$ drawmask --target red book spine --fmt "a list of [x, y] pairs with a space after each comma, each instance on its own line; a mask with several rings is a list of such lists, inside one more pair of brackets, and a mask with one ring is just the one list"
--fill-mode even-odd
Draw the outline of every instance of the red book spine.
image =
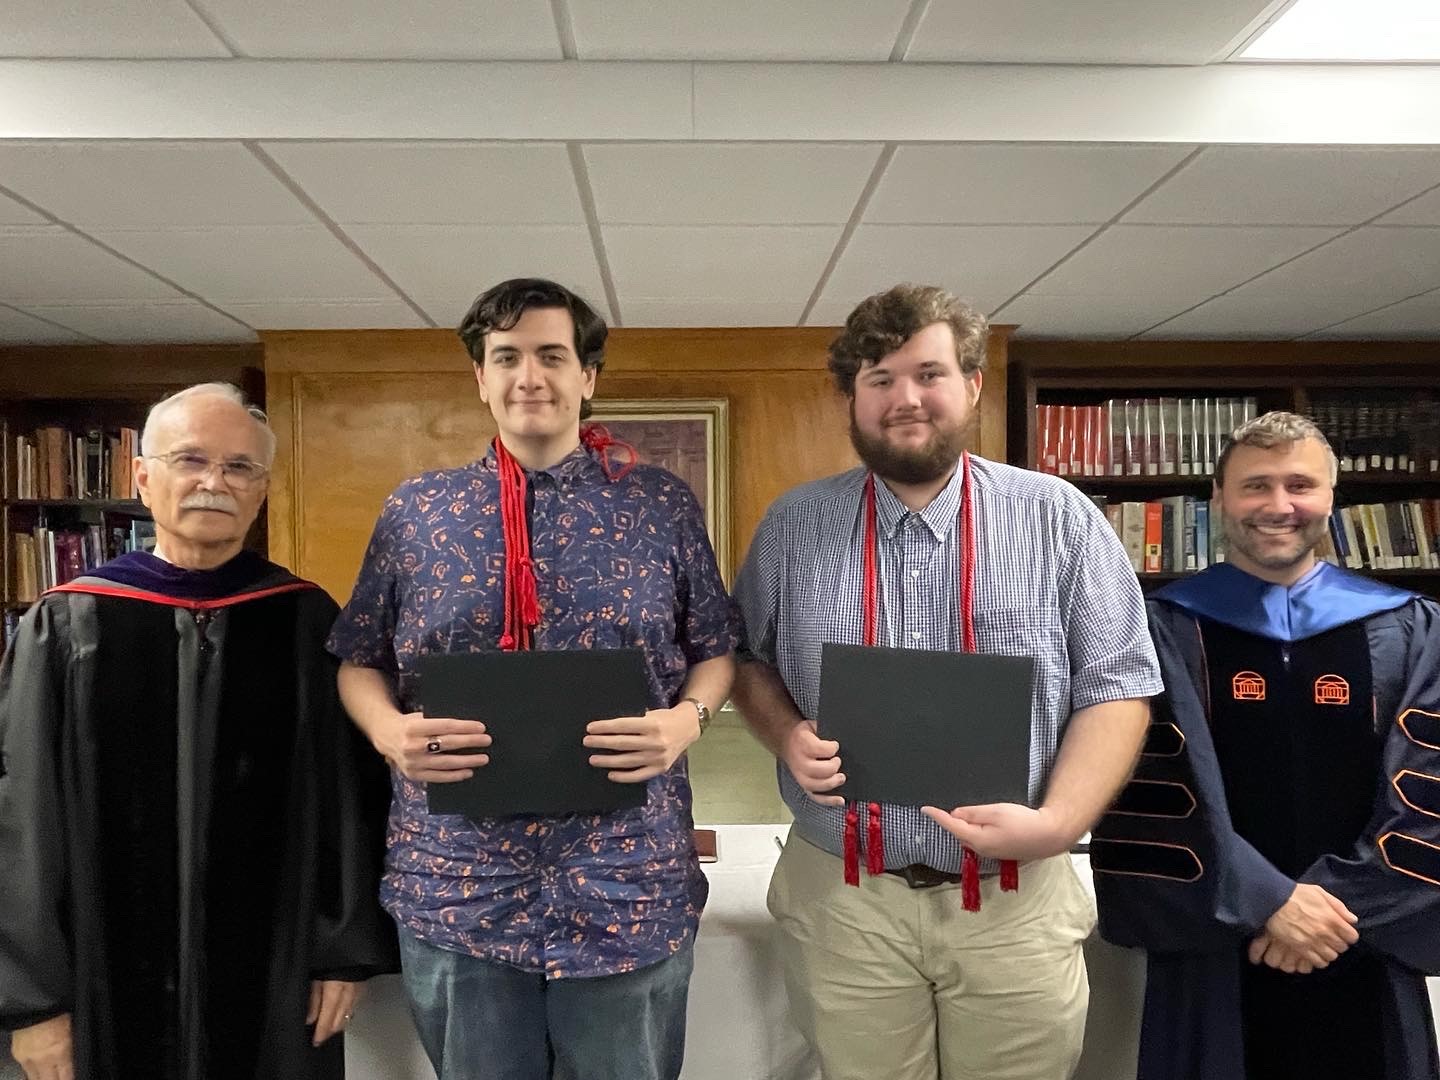
[[1056, 439], [1058, 432], [1056, 424], [1055, 407], [1050, 405], [1036, 405], [1036, 433], [1037, 437], [1036, 466], [1040, 471], [1051, 474], [1057, 474], [1058, 462], [1056, 452]]
[[1086, 407], [1070, 405], [1065, 407], [1069, 412], [1070, 436], [1068, 442], [1070, 475], [1083, 475], [1084, 442], [1087, 437], [1084, 428], [1087, 417]]
[[1145, 506], [1145, 527], [1144, 572], [1153, 573], [1162, 571], [1163, 529], [1163, 504], [1157, 501], [1150, 501]]
[[1070, 442], [1073, 437], [1074, 406], [1063, 405], [1052, 407], [1058, 417], [1056, 439], [1057, 475], [1069, 476]]

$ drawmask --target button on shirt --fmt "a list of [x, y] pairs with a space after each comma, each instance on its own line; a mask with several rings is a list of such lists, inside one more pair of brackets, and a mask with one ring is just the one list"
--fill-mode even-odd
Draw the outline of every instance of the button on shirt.
[[[690, 785], [683, 756], [668, 772], [650, 781], [644, 807], [605, 815], [523, 816], [479, 820], [427, 813], [426, 786], [395, 773], [382, 902], [402, 928], [432, 945], [559, 978], [602, 976], [636, 969], [668, 957], [692, 937], [708, 890], [693, 851]], [[613, 483], [589, 451], [580, 448], [552, 469], [526, 473], [541, 620], [534, 632], [535, 649], [643, 648], [651, 709], [673, 705], [691, 666], [732, 651], [738, 623], [714, 560], [699, 506], [685, 483], [662, 469], [641, 465]], [[394, 673], [402, 710], [419, 710], [418, 663], [422, 655], [496, 649], [503, 624], [504, 547], [494, 452], [466, 467], [426, 473], [405, 482], [385, 501], [352, 596], [332, 632], [328, 648], [344, 661]]]
[[[978, 651], [1035, 657], [1029, 788], [1032, 801], [1038, 801], [1052, 768], [1063, 727], [1072, 713], [1104, 701], [1155, 696], [1162, 688], [1138, 582], [1122, 547], [1104, 517], [1083, 493], [1063, 480], [970, 456], [976, 542], [974, 617]], [[772, 505], [756, 534], [734, 588], [745, 626], [742, 654], [776, 667], [802, 716], [818, 717], [821, 646], [826, 642], [863, 644], [864, 469], [858, 469], [794, 489]], [[957, 521], [963, 490], [959, 469], [924, 510], [910, 512], [883, 483], [876, 483], [879, 597], [877, 645], [960, 651]], [[949, 873], [960, 870], [961, 848], [957, 840], [913, 807], [883, 806], [884, 848], [887, 869], [919, 862]], [[803, 837], [833, 854], [843, 855], [844, 810], [811, 801], [781, 762], [780, 789]], [[994, 873], [996, 863], [982, 859], [982, 872]]]

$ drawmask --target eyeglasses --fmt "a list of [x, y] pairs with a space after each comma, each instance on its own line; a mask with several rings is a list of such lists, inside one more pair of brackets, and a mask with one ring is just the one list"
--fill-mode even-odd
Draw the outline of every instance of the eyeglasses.
[[158, 455], [145, 455], [150, 458], [163, 461], [179, 476], [192, 479], [204, 476], [217, 467], [223, 479], [229, 485], [236, 488], [248, 488], [260, 482], [270, 471], [266, 466], [245, 458], [235, 458], [216, 461], [202, 454], [189, 451], [177, 451]]

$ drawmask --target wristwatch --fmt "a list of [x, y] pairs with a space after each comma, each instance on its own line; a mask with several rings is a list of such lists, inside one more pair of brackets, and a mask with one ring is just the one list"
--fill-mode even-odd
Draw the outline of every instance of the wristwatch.
[[710, 723], [712, 716], [710, 708], [702, 701], [695, 697], [687, 697], [682, 700], [689, 702], [695, 706], [698, 717], [700, 735], [704, 734]]

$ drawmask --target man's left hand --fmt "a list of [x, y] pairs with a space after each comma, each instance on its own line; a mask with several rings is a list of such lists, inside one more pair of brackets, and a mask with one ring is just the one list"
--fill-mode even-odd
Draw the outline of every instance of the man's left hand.
[[1326, 967], [1338, 957], [1334, 950], [1326, 949], [1321, 953], [1321, 959], [1313, 960], [1302, 952], [1289, 946], [1263, 931], [1250, 942], [1248, 949], [1248, 960], [1257, 966], [1262, 963], [1271, 968], [1290, 974], [1308, 974]]
[[363, 992], [363, 984], [330, 980], [316, 980], [311, 982], [311, 991], [305, 1024], [314, 1026], [312, 1044], [317, 1047], [334, 1035], [345, 1030], [353, 1016], [353, 1012]]
[[591, 755], [589, 762], [592, 766], [608, 769], [609, 780], [624, 783], [642, 783], [665, 772], [700, 735], [698, 712], [692, 703], [684, 701], [672, 708], [650, 710], [643, 716], [589, 722], [583, 743], [587, 748], [609, 752]]
[[1037, 809], [1018, 804], [1000, 803], [955, 808], [947, 812], [927, 805], [921, 810], [963, 844], [983, 857], [1021, 861], [1039, 860], [1068, 851], [1072, 840], [1057, 822], [1055, 812], [1042, 807]]

